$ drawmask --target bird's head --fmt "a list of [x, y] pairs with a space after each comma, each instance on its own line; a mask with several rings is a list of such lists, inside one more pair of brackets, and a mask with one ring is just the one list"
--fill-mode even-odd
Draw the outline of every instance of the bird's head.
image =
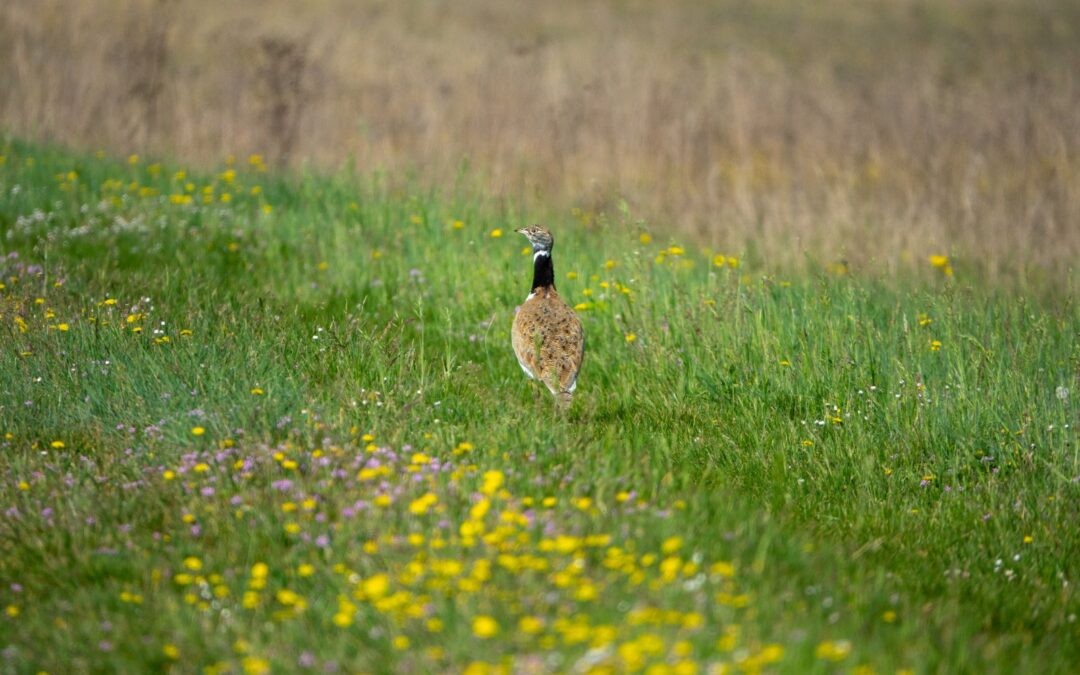
[[528, 226], [516, 229], [515, 232], [524, 235], [529, 241], [533, 248], [534, 252], [545, 251], [550, 253], [554, 242], [552, 234], [545, 228], [538, 224]]

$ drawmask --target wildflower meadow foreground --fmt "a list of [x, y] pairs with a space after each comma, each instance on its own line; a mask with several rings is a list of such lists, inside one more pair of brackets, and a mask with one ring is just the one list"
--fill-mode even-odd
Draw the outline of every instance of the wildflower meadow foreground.
[[[0, 672], [334, 672], [957, 673], [1071, 672], [1080, 659], [1080, 456], [1077, 451], [1080, 327], [1074, 276], [1051, 283], [1027, 276], [985, 284], [976, 264], [949, 250], [912, 251], [912, 265], [884, 278], [869, 264], [824, 262], [784, 273], [759, 251], [711, 251], [665, 237], [662, 226], [582, 211], [521, 215], [473, 190], [439, 194], [380, 175], [278, 175], [258, 156], [230, 160], [203, 174], [136, 156], [118, 160], [5, 139], [0, 154]], [[522, 377], [508, 337], [515, 308], [529, 290], [531, 251], [512, 231], [542, 221], [560, 238], [555, 282], [583, 321], [588, 345], [572, 408], [561, 415], [546, 392]]]

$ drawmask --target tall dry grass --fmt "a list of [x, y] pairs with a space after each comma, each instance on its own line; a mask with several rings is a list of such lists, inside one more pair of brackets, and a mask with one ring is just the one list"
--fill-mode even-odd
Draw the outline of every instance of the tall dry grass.
[[6, 0], [0, 10], [0, 124], [12, 133], [117, 152], [164, 153], [202, 164], [229, 154], [262, 153], [281, 163], [334, 167], [351, 158], [361, 168], [409, 169], [434, 182], [454, 180], [465, 157], [487, 189], [516, 203], [581, 207], [587, 215], [623, 208], [661, 228], [692, 233], [714, 244], [780, 263], [845, 258], [853, 267], [888, 266], [941, 251], [982, 263], [992, 272], [1021, 263], [1060, 269], [1080, 257], [1080, 5], [1070, 0], [853, 0], [745, 2], [553, 1], [534, 3], [487, 0], [352, 2], [341, 0], [134, 1]]

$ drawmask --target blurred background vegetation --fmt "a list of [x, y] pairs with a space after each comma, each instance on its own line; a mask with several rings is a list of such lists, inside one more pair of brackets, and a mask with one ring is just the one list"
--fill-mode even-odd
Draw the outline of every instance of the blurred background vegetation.
[[279, 165], [335, 170], [344, 166], [447, 186], [461, 180], [516, 208], [578, 213], [583, 223], [613, 213], [776, 265], [845, 261], [843, 269], [891, 270], [940, 252], [977, 262], [992, 275], [1022, 268], [1061, 272], [1080, 256], [1080, 4], [1072, 0], [804, 0], [683, 2], [550, 0], [543, 3], [484, 0], [288, 1], [280, 0], [6, 0], [0, 9], [0, 128], [14, 135], [118, 154], [147, 153], [204, 165], [256, 153]]

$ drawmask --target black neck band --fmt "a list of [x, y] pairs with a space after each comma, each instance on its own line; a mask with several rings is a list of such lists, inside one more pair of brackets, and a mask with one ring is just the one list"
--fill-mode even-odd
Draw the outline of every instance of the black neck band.
[[539, 288], [548, 287], [555, 288], [554, 277], [554, 270], [551, 256], [549, 250], [539, 254], [534, 253], [534, 275], [531, 290], [534, 291]]

